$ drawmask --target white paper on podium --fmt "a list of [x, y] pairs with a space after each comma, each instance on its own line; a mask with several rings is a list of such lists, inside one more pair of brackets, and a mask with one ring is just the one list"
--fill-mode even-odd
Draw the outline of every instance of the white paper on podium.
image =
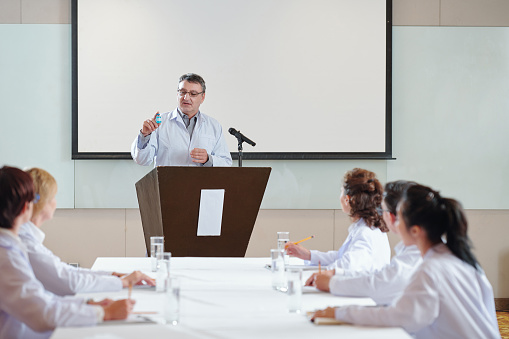
[[202, 189], [201, 194], [198, 223], [197, 236], [221, 236], [222, 211], [223, 212], [224, 197], [225, 189]]

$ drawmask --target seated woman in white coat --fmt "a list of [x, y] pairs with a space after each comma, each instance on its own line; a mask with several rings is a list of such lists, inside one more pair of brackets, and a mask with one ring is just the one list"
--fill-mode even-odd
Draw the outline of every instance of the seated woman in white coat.
[[[320, 317], [328, 317], [355, 324], [364, 325], [402, 327], [417, 338], [500, 338], [494, 303], [492, 287], [471, 251], [469, 239], [467, 235], [467, 222], [461, 205], [454, 199], [442, 198], [439, 193], [428, 187], [418, 185], [409, 187], [398, 207], [396, 223], [405, 246], [417, 245], [423, 257], [422, 263], [401, 295], [391, 305], [371, 307], [351, 306], [331, 308], [316, 312], [313, 319]], [[447, 242], [441, 241], [444, 234]]]
[[[366, 297], [370, 297], [378, 304], [390, 304], [395, 298], [399, 297], [422, 261], [421, 253], [416, 245], [407, 246], [401, 241], [394, 247], [395, 255], [391, 260], [390, 264], [374, 272], [364, 272], [359, 274], [346, 270], [339, 272], [332, 270], [324, 271], [321, 273], [315, 273], [310, 277], [306, 283], [307, 286], [316, 286], [319, 290], [326, 291], [339, 296]], [[408, 187], [415, 185], [417, 183], [400, 180], [385, 184], [381, 211], [384, 220], [390, 231], [399, 235], [399, 230], [395, 225], [397, 204]]]
[[306, 260], [313, 265], [321, 264], [327, 266], [331, 269], [338, 268], [360, 272], [364, 271], [371, 272], [390, 263], [390, 248], [387, 236], [388, 229], [377, 210], [381, 205], [383, 189], [374, 172], [363, 169], [355, 168], [345, 174], [341, 191], [340, 199], [342, 211], [350, 216], [352, 223], [349, 227], [346, 240], [338, 251], [321, 252], [314, 250], [309, 250], [298, 244], [287, 243], [287, 254]]
[[114, 272], [93, 271], [85, 268], [76, 268], [63, 262], [47, 248], [43, 244], [45, 235], [40, 228], [44, 222], [52, 218], [56, 208], [57, 183], [53, 176], [46, 171], [39, 168], [33, 168], [26, 171], [33, 179], [35, 191], [39, 199], [34, 205], [34, 210], [31, 220], [21, 226], [19, 236], [27, 248], [30, 262], [36, 277], [44, 285], [45, 289], [57, 295], [73, 295], [77, 293], [104, 292], [117, 291], [132, 284], [140, 284], [144, 282], [149, 285], [155, 285], [155, 281], [138, 270], [128, 275], [119, 274]]
[[35, 195], [31, 176], [19, 169], [11, 167], [2, 167], [0, 171], [0, 305], [0, 339], [25, 338], [49, 338], [56, 326], [90, 326], [106, 320], [124, 319], [128, 316], [132, 309], [134, 301], [129, 300], [107, 301], [104, 306], [88, 305], [83, 298], [71, 297], [59, 297], [45, 290], [43, 286], [36, 278], [30, 265], [25, 247], [18, 236], [18, 232], [22, 224], [28, 221], [32, 214]]

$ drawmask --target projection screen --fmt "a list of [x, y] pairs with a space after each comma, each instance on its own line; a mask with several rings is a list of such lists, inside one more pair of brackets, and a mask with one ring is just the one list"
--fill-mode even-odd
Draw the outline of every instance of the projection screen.
[[224, 136], [235, 159], [238, 141], [227, 132], [232, 126], [257, 143], [255, 147], [244, 145], [244, 159], [386, 159], [392, 157], [391, 126], [391, 0], [197, 0], [193, 1], [151, 0], [72, 0], [73, 57], [73, 159], [129, 159], [131, 145], [145, 119], [152, 118], [156, 111], [167, 112], [176, 108], [178, 79], [184, 73], [193, 72], [202, 76], [207, 84], [206, 98], [200, 110], [221, 122]]

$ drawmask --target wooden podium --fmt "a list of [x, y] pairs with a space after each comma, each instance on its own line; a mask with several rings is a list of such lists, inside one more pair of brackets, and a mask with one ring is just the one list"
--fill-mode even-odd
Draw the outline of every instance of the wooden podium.
[[[202, 257], [244, 257], [251, 235], [270, 174], [271, 168], [249, 167], [173, 167], [161, 166], [155, 168], [135, 184], [144, 232], [147, 253], [150, 253], [150, 236], [165, 236], [165, 251], [177, 257], [187, 256]], [[201, 189], [225, 189], [221, 231], [220, 236], [197, 236]]]

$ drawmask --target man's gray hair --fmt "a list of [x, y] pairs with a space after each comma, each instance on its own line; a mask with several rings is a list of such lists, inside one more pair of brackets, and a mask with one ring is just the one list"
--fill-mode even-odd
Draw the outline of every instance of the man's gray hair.
[[182, 75], [179, 80], [179, 84], [183, 81], [187, 81], [193, 83], [197, 83], [201, 85], [203, 93], [206, 89], [205, 80], [200, 76], [196, 74], [192, 73], [188, 73], [183, 75]]

